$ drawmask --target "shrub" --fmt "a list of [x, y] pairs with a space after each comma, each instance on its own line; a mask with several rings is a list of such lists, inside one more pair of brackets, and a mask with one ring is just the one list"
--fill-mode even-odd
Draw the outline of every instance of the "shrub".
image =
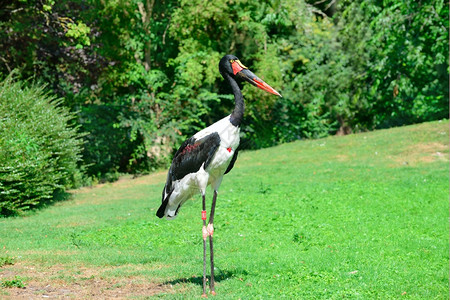
[[65, 108], [59, 105], [61, 100], [45, 93], [42, 86], [32, 85], [26, 88], [23, 83], [14, 81], [10, 76], [0, 83], [0, 215], [15, 214], [23, 210], [35, 207], [53, 199], [57, 193], [74, 186], [81, 175], [77, 168], [77, 162], [81, 159], [80, 154], [82, 146], [81, 136], [70, 123], [74, 116]]
[[25, 284], [23, 283], [23, 279], [19, 276], [15, 276], [15, 278], [11, 280], [3, 280], [0, 285], [1, 287], [6, 288], [15, 288], [13, 287], [21, 288], [25, 288]]
[[2, 267], [8, 265], [14, 265], [14, 258], [13, 258], [9, 256], [3, 256], [5, 257], [0, 257], [0, 267]]

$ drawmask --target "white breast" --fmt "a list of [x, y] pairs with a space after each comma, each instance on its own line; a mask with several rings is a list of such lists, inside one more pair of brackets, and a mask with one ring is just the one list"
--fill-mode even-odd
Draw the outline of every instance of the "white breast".
[[240, 139], [239, 135], [240, 131], [239, 127], [232, 125], [230, 121], [230, 116], [228, 116], [215, 123], [194, 135], [195, 138], [201, 138], [214, 132], [218, 133], [220, 137], [220, 145], [208, 167], [209, 178], [208, 183], [214, 187], [220, 185], [221, 180], [239, 144]]

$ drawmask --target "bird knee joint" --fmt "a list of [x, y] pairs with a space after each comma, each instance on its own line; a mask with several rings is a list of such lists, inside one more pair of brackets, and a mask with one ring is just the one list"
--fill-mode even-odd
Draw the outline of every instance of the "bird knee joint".
[[203, 226], [202, 230], [202, 234], [203, 240], [206, 240], [208, 236], [208, 234], [207, 227], [205, 226]]
[[214, 230], [213, 224], [211, 223], [209, 223], [207, 227], [207, 232], [209, 236], [213, 236]]

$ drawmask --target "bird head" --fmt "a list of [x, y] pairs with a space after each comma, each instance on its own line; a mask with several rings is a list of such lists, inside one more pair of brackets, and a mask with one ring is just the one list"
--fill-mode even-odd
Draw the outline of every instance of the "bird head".
[[230, 76], [235, 79], [244, 80], [261, 89], [268, 92], [281, 97], [281, 94], [279, 93], [252, 72], [240, 62], [239, 58], [233, 55], [226, 55], [219, 61], [219, 70], [222, 75], [226, 74]]

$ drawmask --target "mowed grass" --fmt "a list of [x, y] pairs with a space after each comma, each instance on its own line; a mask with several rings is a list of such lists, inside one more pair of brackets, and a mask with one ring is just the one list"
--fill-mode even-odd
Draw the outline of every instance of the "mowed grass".
[[[215, 221], [216, 299], [331, 299], [344, 298], [367, 299], [449, 299], [449, 121], [440, 121], [412, 126], [346, 136], [296, 142], [258, 151], [242, 152], [232, 172], [224, 178], [218, 198]], [[72, 199], [24, 216], [0, 220], [0, 256], [5, 260], [14, 260], [14, 265], [5, 265], [0, 271], [0, 280], [11, 281], [18, 276], [32, 295], [49, 295], [72, 297], [83, 295], [87, 298], [101, 295], [136, 298], [154, 297], [171, 298], [195, 298], [201, 295], [202, 258], [201, 219], [201, 200], [198, 195], [182, 207], [178, 219], [171, 221], [157, 219], [156, 214], [166, 174], [162, 172], [133, 180], [125, 178], [116, 183], [75, 191]], [[19, 288], [3, 288], [0, 295], [21, 295]], [[75, 285], [91, 290], [86, 294]], [[209, 191], [208, 204], [212, 201]]]

